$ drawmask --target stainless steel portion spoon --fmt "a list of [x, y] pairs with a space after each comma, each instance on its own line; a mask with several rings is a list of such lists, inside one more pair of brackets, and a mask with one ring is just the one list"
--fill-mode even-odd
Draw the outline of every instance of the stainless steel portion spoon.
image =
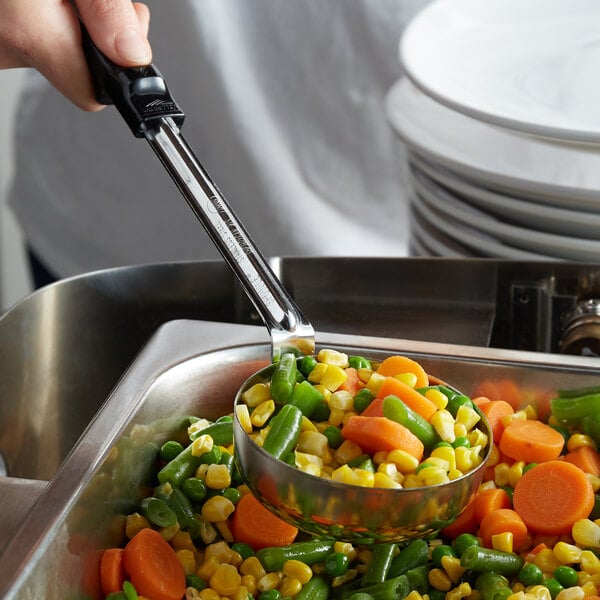
[[142, 137], [147, 140], [230, 267], [253, 303], [270, 333], [272, 345], [272, 356], [275, 360], [283, 352], [290, 349], [305, 354], [313, 354], [315, 349], [314, 329], [276, 276], [227, 202], [180, 133], [184, 115], [173, 99], [161, 74], [153, 65], [134, 68], [124, 68], [116, 65], [100, 52], [82, 25], [83, 46], [93, 78], [98, 101], [104, 104], [114, 104], [136, 137]]

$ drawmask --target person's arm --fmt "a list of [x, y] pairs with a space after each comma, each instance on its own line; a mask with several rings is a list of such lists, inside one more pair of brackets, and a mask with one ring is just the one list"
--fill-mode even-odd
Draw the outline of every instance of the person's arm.
[[[83, 110], [94, 111], [102, 107], [94, 98], [92, 85], [82, 49], [79, 23], [73, 6], [64, 0], [0, 0], [0, 68], [33, 67], [39, 71], [64, 95]], [[123, 66], [134, 66], [148, 64], [151, 60], [151, 50], [147, 38], [149, 19], [149, 11], [145, 5], [127, 0], [76, 0], [76, 5], [82, 20], [98, 48], [114, 62]]]

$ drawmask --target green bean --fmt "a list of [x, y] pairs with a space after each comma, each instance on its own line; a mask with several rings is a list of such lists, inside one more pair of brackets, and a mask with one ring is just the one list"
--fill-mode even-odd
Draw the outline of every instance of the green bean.
[[177, 488], [169, 488], [165, 485], [161, 485], [154, 491], [157, 498], [164, 500], [170, 509], [173, 511], [180, 526], [181, 530], [189, 532], [191, 538], [194, 539], [200, 534], [200, 523], [195, 514], [189, 499], [181, 489]]
[[184, 480], [192, 476], [201, 464], [200, 457], [192, 455], [192, 445], [190, 444], [178, 455], [169, 462], [158, 472], [157, 476], [160, 483], [169, 483], [174, 487], [179, 487]]
[[290, 398], [289, 403], [299, 408], [305, 417], [310, 418], [324, 400], [323, 394], [308, 381], [304, 381], [295, 386]]
[[296, 358], [293, 353], [289, 352], [283, 354], [276, 364], [271, 377], [270, 384], [271, 396], [276, 404], [286, 404], [290, 398], [296, 383], [297, 373], [296, 362]]
[[216, 422], [208, 425], [204, 428], [195, 431], [189, 436], [191, 441], [193, 441], [203, 435], [210, 435], [213, 439], [214, 446], [224, 446], [226, 447], [231, 445], [233, 441], [233, 420], [219, 420]]
[[584, 433], [589, 436], [598, 444], [600, 444], [600, 413], [595, 413], [584, 416], [581, 420], [581, 427]]
[[558, 391], [558, 397], [563, 398], [574, 398], [596, 394], [600, 393], [600, 386], [589, 386], [591, 387], [586, 387], [568, 390], [560, 389]]
[[518, 555], [514, 553], [504, 552], [487, 548], [472, 545], [465, 549], [460, 559], [462, 567], [476, 571], [492, 571], [504, 575], [516, 575], [524, 564], [524, 560]]
[[475, 587], [480, 593], [483, 600], [494, 600], [497, 593], [506, 590], [511, 591], [509, 585], [507, 578], [500, 574], [492, 571], [488, 571], [480, 574], [475, 581]]
[[426, 594], [430, 588], [429, 577], [430, 567], [427, 565], [421, 565], [407, 571], [405, 575], [407, 577], [409, 584], [409, 588], [418, 592], [422, 595]]
[[341, 596], [342, 600], [348, 600], [353, 594], [368, 594], [375, 600], [395, 600], [406, 597], [410, 591], [410, 585], [406, 575], [402, 575], [397, 577], [389, 579], [383, 582], [362, 587], [358, 589], [349, 590]]
[[472, 546], [481, 546], [479, 539], [475, 536], [469, 533], [460, 534], [453, 540], [452, 545], [456, 552], [459, 557], [462, 557], [466, 549]]
[[358, 369], [364, 368], [365, 369], [371, 369], [372, 367], [371, 362], [363, 356], [350, 356], [348, 359], [349, 366]]
[[434, 428], [426, 419], [414, 411], [396, 396], [390, 395], [384, 398], [383, 403], [383, 412], [385, 417], [402, 425], [411, 431], [423, 444], [426, 449], [430, 449], [440, 440]]
[[290, 404], [285, 404], [278, 414], [272, 418], [269, 424], [269, 430], [265, 438], [263, 445], [263, 449], [275, 457], [280, 459], [294, 448], [297, 443], [301, 431], [302, 417], [302, 411], [297, 407]]
[[302, 588], [299, 593], [295, 596], [295, 600], [326, 600], [329, 596], [330, 590], [329, 585], [323, 577], [318, 575], [312, 577]]
[[396, 551], [397, 547], [395, 543], [381, 543], [373, 546], [372, 551], [372, 557], [367, 570], [363, 577], [363, 584], [368, 585], [383, 582], [386, 578]]
[[140, 504], [140, 512], [150, 523], [158, 527], [169, 527], [175, 524], [177, 520], [176, 514], [167, 503], [167, 502], [161, 499], [153, 497], [145, 497]]
[[573, 425], [578, 424], [582, 418], [593, 414], [597, 414], [600, 410], [600, 393], [570, 398], [555, 398], [550, 401], [550, 406], [551, 412], [558, 422], [562, 424]]
[[256, 556], [267, 571], [280, 571], [287, 560], [294, 559], [299, 560], [309, 565], [324, 561], [326, 556], [332, 551], [334, 544], [334, 540], [316, 540], [314, 541], [297, 542], [286, 546], [264, 548], [257, 551]]
[[401, 549], [400, 551], [392, 560], [388, 574], [388, 578], [393, 578], [406, 573], [409, 570], [426, 564], [428, 560], [429, 550], [428, 543], [422, 539], [416, 539], [411, 541], [408, 545]]

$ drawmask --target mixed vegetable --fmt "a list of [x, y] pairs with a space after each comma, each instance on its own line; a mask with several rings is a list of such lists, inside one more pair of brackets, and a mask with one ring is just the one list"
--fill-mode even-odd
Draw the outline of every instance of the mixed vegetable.
[[[363, 545], [306, 535], [268, 511], [243, 483], [234, 460], [232, 415], [211, 422], [191, 416], [185, 442], [169, 440], [160, 450], [153, 488], [124, 522], [124, 545], [103, 551], [99, 574], [104, 595], [112, 600], [250, 599], [267, 600], [371, 599], [446, 600], [600, 600], [600, 508], [598, 492], [600, 488], [600, 395], [597, 390], [562, 392], [550, 403], [550, 415], [542, 421], [533, 408], [519, 401], [462, 396], [441, 385], [431, 386], [421, 366], [406, 357], [390, 357], [377, 366], [360, 357], [348, 357], [348, 366], [335, 365], [339, 353], [328, 353], [319, 359], [282, 357], [271, 381], [254, 390], [245, 401], [253, 435], [274, 455], [318, 476], [332, 477], [342, 467], [352, 483], [397, 486], [427, 485], [447, 481], [473, 466], [459, 467], [461, 456], [471, 450], [476, 457], [490, 440], [484, 440], [474, 418], [465, 422], [464, 409], [486, 415], [493, 433], [492, 449], [478, 493], [455, 521], [433, 536], [404, 542]], [[382, 447], [378, 432], [359, 428], [358, 437], [344, 435], [345, 426], [366, 413], [366, 418], [387, 419], [405, 428], [424, 447], [419, 459], [395, 441], [392, 449]], [[307, 450], [302, 436], [309, 431], [326, 437], [325, 454]], [[434, 405], [428, 418], [409, 403], [418, 396]], [[360, 447], [342, 460], [333, 457], [347, 440]], [[261, 413], [260, 404], [273, 400], [274, 412]], [[440, 427], [432, 417], [442, 411], [449, 413]], [[353, 398], [351, 405], [337, 402], [346, 390]], [[399, 465], [389, 455], [395, 451], [408, 460]], [[407, 407], [423, 418], [406, 421]], [[321, 371], [319, 381], [310, 381], [315, 368]], [[428, 469], [436, 470], [433, 479], [422, 478]], [[251, 420], [257, 410], [264, 421]], [[294, 367], [303, 375], [290, 377]], [[334, 387], [333, 374], [342, 380]], [[308, 389], [319, 391], [323, 400]]]

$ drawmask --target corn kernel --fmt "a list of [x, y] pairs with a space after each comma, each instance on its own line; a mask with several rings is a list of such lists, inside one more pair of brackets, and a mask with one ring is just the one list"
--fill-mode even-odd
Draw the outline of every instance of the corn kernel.
[[302, 587], [302, 583], [295, 577], [289, 576], [285, 576], [281, 581], [277, 589], [280, 593], [282, 597], [292, 598], [296, 596], [301, 591]]
[[592, 486], [594, 493], [598, 493], [599, 490], [600, 492], [600, 477], [590, 473], [586, 473], [586, 475]]
[[206, 581], [209, 581], [210, 577], [216, 570], [220, 564], [218, 560], [214, 557], [212, 557], [203, 561], [198, 567], [196, 571], [196, 575]]
[[[585, 571], [593, 575], [600, 574], [600, 559], [592, 551], [588, 550], [583, 550], [581, 554], [581, 559], [580, 568]], [[600, 586], [600, 581], [598, 581], [598, 585]]]
[[219, 521], [223, 521], [226, 519], [234, 512], [235, 508], [234, 504], [228, 499], [222, 496], [213, 496], [204, 502], [201, 513], [203, 518], [210, 523], [214, 523]]
[[222, 563], [229, 563], [233, 555], [233, 551], [225, 541], [221, 541], [210, 544], [206, 546], [204, 553], [204, 559], [207, 560], [211, 558], [215, 558], [217, 562]]
[[250, 434], [253, 430], [253, 426], [250, 417], [250, 415], [247, 404], [237, 404], [235, 408], [236, 415], [241, 426], [245, 433]]
[[572, 531], [572, 536], [576, 544], [581, 547], [600, 548], [600, 526], [589, 519], [580, 519], [573, 524]]
[[366, 487], [373, 487], [374, 479], [374, 474], [371, 472], [364, 469], [356, 469], [350, 468], [346, 463], [332, 472], [332, 480], [341, 483]]
[[301, 421], [301, 429], [300, 427], [301, 432], [309, 431], [318, 432], [319, 430], [317, 426], [318, 425], [314, 423], [309, 419], [303, 415]]
[[404, 600], [423, 600], [424, 596], [420, 594], [417, 590], [411, 590], [407, 596], [405, 596]]
[[446, 572], [442, 569], [438, 568], [434, 568], [428, 572], [428, 578], [430, 585], [436, 589], [443, 591], [449, 591], [452, 587], [452, 582], [450, 578]]
[[395, 464], [399, 472], [404, 474], [413, 473], [418, 466], [419, 462], [416, 457], [401, 449], [396, 449], [391, 451], [387, 455], [387, 460]]
[[465, 473], [473, 469], [480, 462], [480, 458], [476, 448], [468, 448], [460, 446], [455, 449], [456, 465], [458, 469]]
[[584, 600], [585, 594], [582, 588], [578, 586], [573, 586], [562, 590], [556, 595], [555, 600]]
[[242, 394], [242, 400], [248, 407], [253, 408], [266, 401], [271, 400], [270, 390], [269, 386], [263, 383], [257, 383], [251, 387]]
[[407, 372], [405, 373], [400, 373], [393, 376], [395, 380], [396, 379], [404, 383], [413, 389], [415, 387], [418, 379], [415, 373]]
[[551, 600], [551, 596], [550, 591], [545, 585], [539, 584], [540, 585], [535, 585], [528, 588], [527, 593], [532, 596], [538, 600]]
[[251, 595], [247, 588], [244, 586], [240, 585], [233, 594], [230, 594], [227, 598], [230, 600], [248, 600]]
[[327, 365], [326, 371], [321, 378], [320, 383], [333, 393], [336, 390], [345, 382], [347, 378], [347, 374], [341, 367], [334, 365]]
[[371, 391], [375, 394], [378, 393], [386, 378], [386, 377], [375, 372], [374, 372], [366, 383], [365, 387]]
[[171, 538], [170, 543], [174, 549], [187, 549], [195, 552], [195, 547], [190, 535], [189, 532], [180, 530]]
[[349, 365], [348, 359], [348, 355], [344, 353], [331, 349], [323, 349], [318, 352], [317, 359], [319, 363], [325, 363], [329, 365], [334, 365], [343, 368], [347, 368]]
[[441, 560], [441, 565], [443, 569], [454, 584], [458, 583], [463, 575], [466, 569], [460, 565], [460, 558], [449, 556], [443, 556]]
[[445, 600], [460, 600], [463, 598], [470, 596], [472, 590], [470, 585], [468, 582], [464, 582], [452, 589], [446, 593]]
[[373, 487], [381, 488], [394, 489], [398, 489], [403, 488], [401, 484], [385, 474], [380, 472], [376, 472], [373, 476]]
[[259, 404], [252, 412], [250, 416], [251, 421], [254, 427], [260, 428], [268, 421], [275, 411], [275, 402], [271, 399]]
[[497, 534], [491, 536], [492, 547], [493, 549], [509, 553], [513, 553], [513, 536], [512, 532], [505, 532]]
[[354, 400], [352, 394], [346, 390], [339, 390], [332, 393], [327, 402], [331, 410], [332, 409], [336, 409], [344, 411], [352, 410]]
[[199, 419], [192, 423], [191, 423], [187, 429], [188, 436], [192, 437], [196, 433], [204, 429], [212, 423], [206, 419]]
[[193, 552], [187, 549], [176, 550], [176, 555], [178, 560], [182, 566], [184, 571], [186, 575], [194, 574], [196, 567], [195, 560], [195, 556]]
[[247, 575], [242, 575], [241, 580], [241, 586], [246, 588], [248, 593], [253, 596], [255, 595], [257, 588], [257, 582], [254, 576], [249, 574], [245, 574]]
[[436, 411], [432, 416], [430, 421], [440, 438], [444, 441], [451, 443], [455, 441], [454, 424], [454, 418], [450, 412], [445, 409]]
[[228, 524], [228, 521], [224, 520], [225, 521], [218, 521], [214, 523], [215, 528], [218, 530], [221, 536], [226, 542], [231, 543], [235, 541]]
[[561, 565], [560, 561], [557, 560], [550, 548], [545, 548], [538, 552], [535, 556], [534, 561], [535, 565], [539, 567], [544, 573], [553, 573], [555, 569]]
[[310, 566], [298, 560], [292, 559], [286, 561], [283, 566], [283, 571], [286, 576], [296, 578], [303, 585], [307, 583], [312, 577], [313, 573]]
[[272, 589], [276, 589], [279, 585], [280, 581], [279, 575], [275, 572], [272, 572], [265, 575], [257, 581], [257, 590], [261, 592], [267, 591]]
[[250, 556], [244, 560], [240, 566], [239, 570], [242, 575], [248, 575], [254, 577], [255, 581], [257, 582], [265, 576], [266, 572], [262, 564], [256, 556]]
[[431, 453], [430, 458], [439, 458], [445, 461], [448, 466], [448, 470], [452, 469], [456, 467], [456, 462], [455, 451], [453, 447], [449, 446], [440, 446], [433, 449]]
[[315, 389], [319, 391], [323, 397], [325, 402], [326, 402], [331, 394], [331, 391], [329, 390], [324, 386], [320, 384], [316, 384], [315, 386], [314, 384]]
[[449, 481], [446, 471], [444, 469], [440, 469], [439, 467], [432, 466], [430, 467], [424, 467], [419, 471], [418, 476], [423, 485], [428, 486], [441, 484], [446, 483]]
[[215, 571], [210, 577], [209, 582], [210, 587], [222, 596], [229, 596], [234, 593], [241, 584], [241, 577], [234, 565], [226, 564], [220, 564]]
[[562, 541], [556, 543], [552, 549], [554, 555], [562, 564], [572, 564], [581, 562], [582, 549], [575, 545]]
[[525, 466], [525, 461], [516, 461], [509, 467], [508, 472], [508, 482], [510, 486], [514, 488], [516, 484], [523, 475], [523, 470]]
[[191, 454], [196, 457], [202, 456], [204, 454], [211, 451], [213, 447], [213, 439], [209, 434], [200, 435], [200, 436], [192, 442]]
[[205, 588], [199, 592], [198, 597], [202, 600], [221, 600], [221, 597], [216, 591], [209, 587]]
[[158, 529], [159, 533], [166, 541], [170, 541], [176, 533], [180, 530], [180, 526], [178, 522], [176, 522], [172, 525], [167, 527], [162, 527]]
[[324, 384], [321, 384], [321, 380], [327, 370], [327, 363], [317, 363], [311, 371], [307, 377], [308, 381], [314, 384], [319, 384], [325, 387]]
[[369, 381], [373, 373], [373, 370], [368, 368], [362, 367], [364, 368], [359, 368], [357, 372], [359, 378], [361, 382], [366, 383]]
[[[483, 448], [487, 447], [489, 441], [488, 437], [484, 432], [479, 429], [473, 429], [468, 433], [467, 438], [471, 446], [472, 447], [477, 445]], [[495, 464], [497, 462], [496, 458]], [[498, 455], [499, 457], [499, 450]]]
[[320, 457], [324, 456], [328, 448], [328, 440], [325, 435], [316, 431], [304, 431], [299, 435], [297, 446], [298, 451]]
[[494, 468], [494, 481], [497, 487], [501, 487], [505, 486], [509, 484], [509, 475], [508, 473], [510, 468], [508, 464], [504, 462], [497, 464]]
[[[333, 548], [334, 552], [341, 553], [345, 554], [348, 558], [351, 561], [357, 558], [357, 552], [354, 546], [349, 542], [335, 542]], [[366, 562], [370, 562], [372, 555], [370, 551], [366, 550], [369, 556]]]
[[209, 464], [204, 479], [207, 487], [211, 489], [225, 489], [231, 485], [231, 475], [228, 467], [224, 464]]
[[339, 464], [345, 464], [358, 457], [362, 455], [363, 453], [362, 449], [355, 443], [350, 440], [344, 440], [336, 450], [334, 454], [334, 460]]
[[295, 451], [295, 463], [297, 468], [306, 473], [316, 476], [321, 476], [323, 468], [323, 462], [321, 458], [316, 455]]
[[474, 409], [470, 407], [465, 405], [461, 405], [457, 411], [456, 418], [456, 422], [462, 424], [466, 427], [467, 431], [469, 431], [479, 422], [481, 417]]
[[333, 589], [341, 586], [356, 578], [358, 573], [356, 569], [350, 567], [345, 574], [338, 576], [334, 577], [331, 584]]
[[567, 449], [570, 453], [582, 447], [590, 447], [597, 450], [597, 445], [591, 436], [579, 433], [575, 433], [570, 436], [567, 442]]
[[125, 531], [126, 537], [129, 539], [133, 538], [141, 529], [147, 528], [151, 527], [149, 521], [139, 513], [134, 513], [126, 517]]
[[217, 531], [212, 523], [208, 522], [204, 517], [200, 516], [200, 537], [205, 544], [210, 544], [216, 539], [217, 535]]
[[344, 411], [338, 409], [334, 409], [330, 411], [328, 420], [329, 424], [338, 427], [343, 426], [344, 418], [346, 414]]
[[441, 410], [446, 408], [448, 403], [448, 397], [440, 391], [432, 388], [425, 392], [425, 397], [435, 404], [437, 408]]
[[377, 472], [385, 475], [397, 483], [402, 484], [404, 478], [402, 474], [398, 470], [396, 464], [392, 462], [383, 462], [377, 466]]

